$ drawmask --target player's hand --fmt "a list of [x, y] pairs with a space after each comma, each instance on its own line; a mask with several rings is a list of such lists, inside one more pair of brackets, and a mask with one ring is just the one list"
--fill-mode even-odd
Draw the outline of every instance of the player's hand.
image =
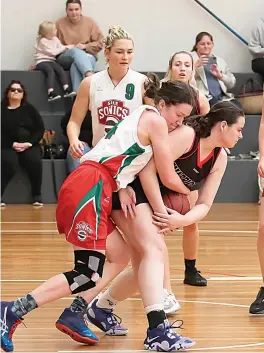
[[78, 139], [77, 139], [70, 143], [69, 151], [71, 156], [75, 159], [81, 158], [83, 155], [84, 146], [83, 142], [82, 142]]
[[82, 49], [80, 50], [85, 50], [86, 48], [85, 44], [79, 43], [76, 45], [75, 44], [75, 48]]
[[158, 213], [160, 212], [154, 212], [153, 219], [153, 224], [154, 224], [161, 228], [162, 229], [158, 232], [161, 233], [167, 233], [183, 226], [183, 224], [184, 216], [172, 209], [165, 207], [168, 212], [168, 214]]
[[258, 173], [260, 176], [260, 177], [264, 178], [264, 157], [260, 158], [258, 165]]
[[136, 196], [134, 190], [129, 186], [125, 189], [121, 189], [118, 191], [119, 195], [120, 204], [126, 218], [127, 218], [128, 214], [133, 218], [136, 216], [136, 205], [135, 207], [136, 201]]

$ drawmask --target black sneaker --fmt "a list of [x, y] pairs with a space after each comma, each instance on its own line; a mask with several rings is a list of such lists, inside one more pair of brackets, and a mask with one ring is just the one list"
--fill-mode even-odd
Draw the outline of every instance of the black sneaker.
[[251, 304], [249, 311], [250, 314], [264, 314], [264, 287], [261, 287], [259, 291], [255, 301]]
[[185, 271], [184, 285], [185, 284], [187, 284], [193, 286], [207, 286], [207, 281], [200, 273], [200, 271], [196, 271], [198, 270], [191, 272], [190, 271], [188, 272]]
[[48, 95], [48, 100], [49, 102], [54, 101], [62, 98], [61, 97], [61, 96], [57, 94], [53, 91], [51, 91]]
[[68, 88], [64, 90], [64, 98], [72, 97], [76, 96], [76, 92], [68, 90], [70, 89]]
[[33, 206], [43, 206], [43, 203], [41, 199], [41, 196], [37, 195], [39, 196], [35, 196], [33, 199]]

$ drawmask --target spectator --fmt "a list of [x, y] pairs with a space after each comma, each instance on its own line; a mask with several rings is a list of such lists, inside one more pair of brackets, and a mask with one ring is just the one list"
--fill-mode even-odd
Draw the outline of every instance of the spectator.
[[[79, 138], [82, 143], [84, 147], [84, 151], [83, 152], [84, 154], [88, 152], [89, 152], [92, 147], [92, 140], [93, 136], [92, 129], [92, 121], [91, 112], [92, 111], [88, 110], [80, 128], [80, 133]], [[71, 156], [69, 151], [68, 149], [67, 156], [67, 160], [68, 172], [70, 173], [79, 166], [80, 162], [80, 159], [76, 159]], [[70, 109], [63, 117], [61, 121], [61, 126], [64, 134], [68, 139], [67, 134], [67, 125], [70, 118], [72, 109]]]
[[252, 69], [255, 73], [259, 73], [262, 77], [264, 81], [264, 18], [263, 18], [258, 21], [256, 25], [252, 30], [250, 38], [248, 47], [251, 54], [253, 58], [252, 63]]
[[1, 111], [2, 115], [1, 124], [1, 167], [2, 171], [1, 188], [1, 206], [5, 206], [2, 197], [6, 187], [12, 178], [19, 169], [19, 165], [25, 169], [29, 177], [32, 189], [33, 205], [38, 206], [43, 205], [41, 198], [42, 170], [42, 164], [41, 149], [39, 143], [42, 138], [44, 131], [44, 125], [41, 117], [37, 110], [32, 105], [27, 102], [27, 94], [24, 85], [19, 81], [13, 80], [8, 86], [5, 92], [4, 97], [1, 103]]
[[200, 32], [196, 37], [195, 44], [192, 50], [192, 54], [195, 62], [195, 77], [197, 88], [206, 96], [209, 101], [210, 106], [221, 100], [229, 100], [241, 107], [240, 103], [236, 100], [235, 100], [233, 95], [227, 91], [235, 86], [236, 80], [234, 76], [223, 59], [212, 54], [214, 44], [212, 35], [207, 32]]
[[71, 78], [73, 86], [73, 89], [76, 93], [81, 82], [84, 77], [90, 76], [94, 73], [97, 54], [103, 49], [103, 36], [101, 31], [93, 19], [82, 15], [82, 6], [80, 0], [67, 0], [66, 5], [66, 10], [67, 16], [57, 20], [56, 25], [58, 31], [57, 35], [63, 45], [73, 45], [76, 47], [61, 54], [58, 58], [58, 63], [63, 62], [66, 56], [72, 57], [73, 61], [70, 70]]
[[204, 115], [209, 112], [210, 108], [208, 101], [204, 94], [198, 91], [195, 87], [194, 72], [195, 74], [193, 59], [191, 53], [185, 51], [181, 51], [173, 54], [174, 55], [170, 58], [169, 65], [167, 72], [163, 81], [174, 80], [178, 80], [190, 85], [194, 90], [194, 94], [195, 104], [193, 109], [190, 115]]
[[68, 81], [66, 74], [64, 70], [56, 61], [56, 56], [66, 50], [75, 47], [72, 45], [64, 46], [56, 36], [57, 32], [55, 24], [52, 22], [45, 21], [40, 24], [38, 32], [37, 42], [35, 46], [36, 52], [35, 50], [36, 69], [42, 71], [47, 78], [48, 94], [48, 101], [56, 100], [62, 98], [59, 94], [54, 91], [55, 74], [57, 74], [64, 91], [64, 97], [71, 97], [77, 94], [74, 92], [70, 91]]

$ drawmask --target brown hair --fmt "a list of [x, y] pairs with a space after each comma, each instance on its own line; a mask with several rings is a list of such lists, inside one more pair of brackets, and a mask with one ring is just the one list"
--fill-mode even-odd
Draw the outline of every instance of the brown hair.
[[193, 45], [192, 51], [197, 51], [197, 44], [201, 41], [204, 36], [208, 36], [211, 40], [213, 43], [213, 36], [209, 33], [204, 31], [199, 33], [198, 33], [196, 37], [194, 47]]
[[82, 4], [80, 0], [67, 0], [66, 3], [66, 9], [67, 9], [69, 4], [73, 3], [74, 4], [79, 4], [82, 9]]
[[206, 115], [202, 116], [192, 116], [185, 119], [185, 124], [192, 127], [195, 130], [199, 137], [204, 138], [210, 136], [212, 128], [219, 122], [226, 121], [228, 126], [230, 126], [236, 123], [239, 117], [244, 116], [243, 110], [233, 103], [229, 101], [222, 101], [213, 105], [210, 110]]
[[9, 84], [5, 90], [3, 99], [2, 100], [2, 104], [9, 106], [10, 103], [9, 100], [8, 94], [13, 84], [19, 84], [23, 90], [23, 97], [21, 101], [21, 105], [27, 102], [27, 92], [24, 85], [18, 80], [12, 80]]

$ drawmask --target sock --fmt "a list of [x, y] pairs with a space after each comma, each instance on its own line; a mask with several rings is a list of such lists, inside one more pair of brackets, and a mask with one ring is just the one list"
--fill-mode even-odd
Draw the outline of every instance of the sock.
[[152, 329], [157, 327], [161, 324], [166, 320], [166, 315], [163, 309], [159, 310], [154, 310], [147, 313], [147, 316], [149, 324], [149, 328]]
[[82, 312], [86, 310], [88, 306], [88, 304], [85, 299], [80, 296], [76, 296], [71, 305], [69, 308], [72, 312]]
[[18, 299], [14, 302], [12, 307], [11, 310], [14, 313], [20, 318], [21, 318], [28, 313], [34, 309], [38, 307], [38, 306], [34, 298], [31, 294], [27, 294], [27, 295]]
[[188, 272], [196, 272], [197, 270], [195, 266], [196, 262], [196, 259], [192, 260], [185, 259], [185, 271]]
[[115, 298], [111, 297], [109, 287], [99, 299], [96, 305], [98, 308], [105, 309], [113, 309], [114, 307], [119, 301], [114, 299]]

